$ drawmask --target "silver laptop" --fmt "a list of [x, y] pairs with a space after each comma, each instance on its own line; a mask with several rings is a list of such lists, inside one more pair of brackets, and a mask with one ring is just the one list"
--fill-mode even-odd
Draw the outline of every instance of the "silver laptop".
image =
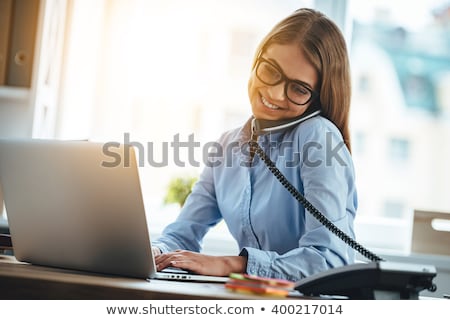
[[229, 278], [198, 275], [185, 272], [156, 272], [134, 151], [130, 146], [109, 145], [84, 141], [26, 140], [0, 140], [0, 182], [3, 192], [15, 256], [19, 261], [28, 262], [33, 264], [146, 279], [152, 278], [195, 281], [226, 282]]

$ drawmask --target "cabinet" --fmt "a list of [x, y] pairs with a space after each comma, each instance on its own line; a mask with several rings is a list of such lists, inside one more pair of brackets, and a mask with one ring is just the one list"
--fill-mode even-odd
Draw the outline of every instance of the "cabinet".
[[0, 86], [24, 87], [27, 88], [31, 87], [34, 54], [35, 48], [40, 0], [0, 0]]

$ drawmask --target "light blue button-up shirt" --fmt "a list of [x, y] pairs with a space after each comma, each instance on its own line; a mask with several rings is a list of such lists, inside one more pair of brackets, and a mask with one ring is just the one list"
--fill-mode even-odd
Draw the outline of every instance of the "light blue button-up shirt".
[[[288, 279], [295, 281], [315, 273], [354, 262], [354, 251], [309, 214], [292, 196], [271, 173], [256, 154], [251, 162], [248, 147], [250, 136], [250, 120], [241, 128], [226, 132], [212, 148], [209, 161], [183, 207], [177, 220], [165, 228], [162, 236], [152, 243], [164, 252], [180, 249], [200, 252], [202, 239], [209, 229], [223, 219], [240, 249], [240, 254], [248, 257], [246, 273], [267, 277]], [[353, 222], [357, 207], [357, 198], [353, 162], [340, 133], [333, 123], [321, 116], [316, 116], [292, 128], [279, 132], [258, 137], [259, 144], [289, 181], [324, 215], [349, 236], [354, 237]]]

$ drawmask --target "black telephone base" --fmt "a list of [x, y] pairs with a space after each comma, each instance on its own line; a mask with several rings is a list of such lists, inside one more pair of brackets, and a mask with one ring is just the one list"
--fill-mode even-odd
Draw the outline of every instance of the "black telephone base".
[[389, 300], [406, 299], [418, 299], [419, 292], [426, 289], [434, 292], [436, 288], [432, 281], [436, 274], [435, 266], [398, 263], [379, 261], [380, 262], [363, 263], [355, 264], [328, 270], [301, 280], [296, 283], [295, 289], [304, 295], [315, 296], [337, 296], [352, 299], [364, 300], [371, 299]]

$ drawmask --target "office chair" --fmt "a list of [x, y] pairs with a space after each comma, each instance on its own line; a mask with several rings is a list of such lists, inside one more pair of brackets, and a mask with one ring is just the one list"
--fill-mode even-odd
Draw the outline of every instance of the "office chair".
[[[450, 213], [444, 212], [439, 212], [420, 210], [415, 210], [414, 215], [411, 250], [413, 253], [430, 254], [445, 255], [450, 256], [450, 233], [447, 229], [450, 224]], [[439, 224], [447, 227], [439, 231]]]

